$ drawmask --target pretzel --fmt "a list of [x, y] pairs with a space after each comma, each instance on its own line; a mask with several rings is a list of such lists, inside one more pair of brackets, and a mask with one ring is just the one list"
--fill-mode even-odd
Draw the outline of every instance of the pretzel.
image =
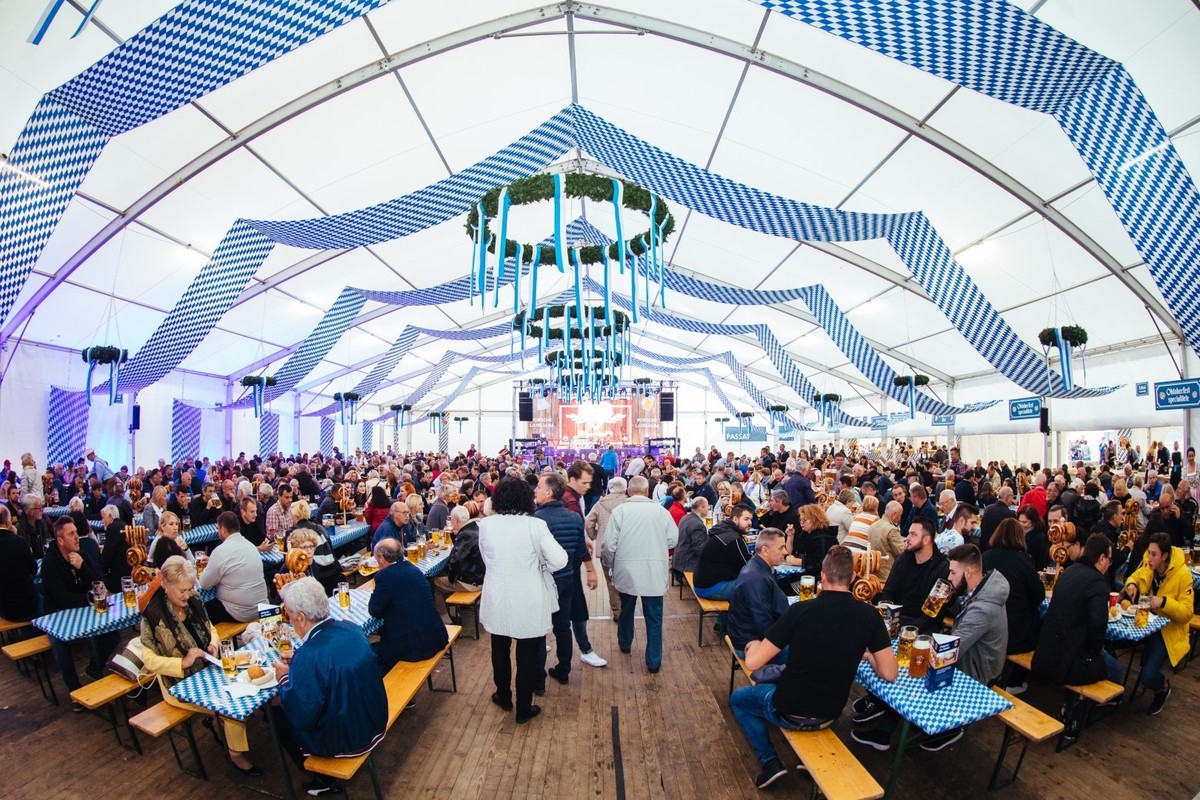
[[870, 583], [867, 579], [861, 579], [856, 580], [851, 588], [851, 594], [856, 599], [865, 602], [869, 602], [874, 596], [874, 592]]
[[299, 575], [305, 575], [311, 563], [311, 557], [305, 550], [294, 549], [289, 552], [285, 558], [285, 562], [289, 572]]
[[149, 584], [154, 579], [154, 572], [149, 568], [143, 565], [139, 565], [134, 567], [131, 572], [131, 576], [135, 584], [141, 586]]
[[1068, 560], [1068, 549], [1066, 544], [1060, 543], [1056, 543], [1050, 547], [1049, 552], [1050, 557], [1053, 562], [1059, 565], [1065, 564]]
[[147, 555], [146, 551], [143, 547], [135, 545], [128, 548], [126, 552], [126, 559], [129, 566], [136, 567], [142, 564], [146, 559]]
[[145, 526], [125, 526], [124, 533], [127, 543], [132, 546], [137, 545], [143, 546], [147, 544], [147, 535]]

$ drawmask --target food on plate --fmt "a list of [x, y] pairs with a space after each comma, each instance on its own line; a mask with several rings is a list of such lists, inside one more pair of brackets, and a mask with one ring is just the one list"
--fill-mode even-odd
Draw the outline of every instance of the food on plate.
[[240, 666], [246, 666], [251, 664], [251, 656], [247, 653], [235, 653], [235, 665]]
[[257, 665], [252, 665], [247, 672], [249, 679], [254, 680], [265, 677], [266, 673], [262, 667]]
[[1130, 600], [1126, 598], [1120, 601], [1120, 606], [1123, 611], [1129, 610], [1133, 606]]

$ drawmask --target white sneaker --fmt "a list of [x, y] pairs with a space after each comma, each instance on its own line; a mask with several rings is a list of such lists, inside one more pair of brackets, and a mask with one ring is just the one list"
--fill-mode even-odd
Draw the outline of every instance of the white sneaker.
[[597, 667], [597, 668], [606, 666], [608, 662], [593, 651], [580, 655], [580, 657], [582, 662], [593, 667]]

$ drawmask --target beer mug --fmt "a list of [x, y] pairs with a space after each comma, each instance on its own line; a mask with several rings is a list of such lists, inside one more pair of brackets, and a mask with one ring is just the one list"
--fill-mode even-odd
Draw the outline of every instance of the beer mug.
[[235, 678], [237, 673], [234, 652], [233, 642], [230, 640], [225, 640], [220, 643], [219, 651], [222, 668], [227, 678]]
[[276, 536], [275, 542], [276, 548], [279, 553], [286, 553], [286, 543], [287, 539], [286, 534], [281, 531]]
[[913, 643], [910, 657], [909, 670], [910, 677], [923, 678], [927, 673], [930, 662], [931, 647], [932, 641], [931, 636], [922, 635], [917, 637]]
[[799, 597], [801, 602], [813, 599], [815, 595], [815, 588], [816, 580], [815, 576], [809, 575], [803, 575], [800, 580]]
[[907, 668], [909, 666], [912, 648], [913, 644], [917, 637], [919, 629], [915, 626], [903, 626], [900, 630], [898, 638], [897, 651], [897, 661], [899, 666]]
[[132, 577], [124, 577], [120, 580], [125, 608], [133, 608], [136, 604], [136, 594], [134, 582]]
[[293, 630], [290, 624], [279, 624], [276, 632], [277, 642], [276, 647], [281, 655], [291, 652], [293, 645], [292, 640]]
[[190, 532], [191, 528], [191, 521], [189, 515], [186, 514], [182, 516], [181, 523], [181, 530], [184, 532]]
[[209, 556], [205, 553], [201, 552], [195, 556], [195, 562], [197, 577], [201, 576], [205, 570], [209, 559]]
[[108, 609], [108, 602], [107, 604], [108, 593], [105, 585], [98, 581], [93, 583], [92, 587], [88, 594], [90, 600], [96, 613], [107, 613]]
[[1046, 587], [1048, 592], [1052, 592], [1053, 590], [1060, 570], [1058, 565], [1054, 563], [1048, 565], [1045, 571], [1046, 575], [1045, 580]]
[[408, 544], [406, 550], [407, 558], [410, 563], [414, 565], [419, 561], [418, 552], [418, 546], [415, 544]]
[[427, 554], [427, 544], [425, 535], [419, 535], [417, 541], [418, 561], [425, 559]]
[[949, 581], [942, 579], [938, 579], [922, 606], [922, 613], [926, 616], [936, 619], [943, 606], [953, 593], [953, 588]]
[[339, 582], [337, 585], [337, 591], [339, 606], [343, 609], [349, 609], [351, 605], [348, 582]]
[[1147, 627], [1150, 610], [1150, 598], [1147, 594], [1139, 599], [1136, 610], [1134, 623], [1137, 628]]

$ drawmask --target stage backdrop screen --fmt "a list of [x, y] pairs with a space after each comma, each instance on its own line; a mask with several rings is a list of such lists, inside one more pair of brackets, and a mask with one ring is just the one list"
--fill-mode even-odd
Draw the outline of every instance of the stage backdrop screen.
[[659, 418], [659, 399], [657, 395], [623, 397], [596, 403], [560, 402], [558, 396], [542, 397], [536, 393], [533, 399], [534, 420], [526, 426], [526, 436], [543, 436], [556, 446], [564, 448], [585, 448], [601, 444], [628, 445], [642, 445], [647, 439], [661, 436], [662, 423]]

